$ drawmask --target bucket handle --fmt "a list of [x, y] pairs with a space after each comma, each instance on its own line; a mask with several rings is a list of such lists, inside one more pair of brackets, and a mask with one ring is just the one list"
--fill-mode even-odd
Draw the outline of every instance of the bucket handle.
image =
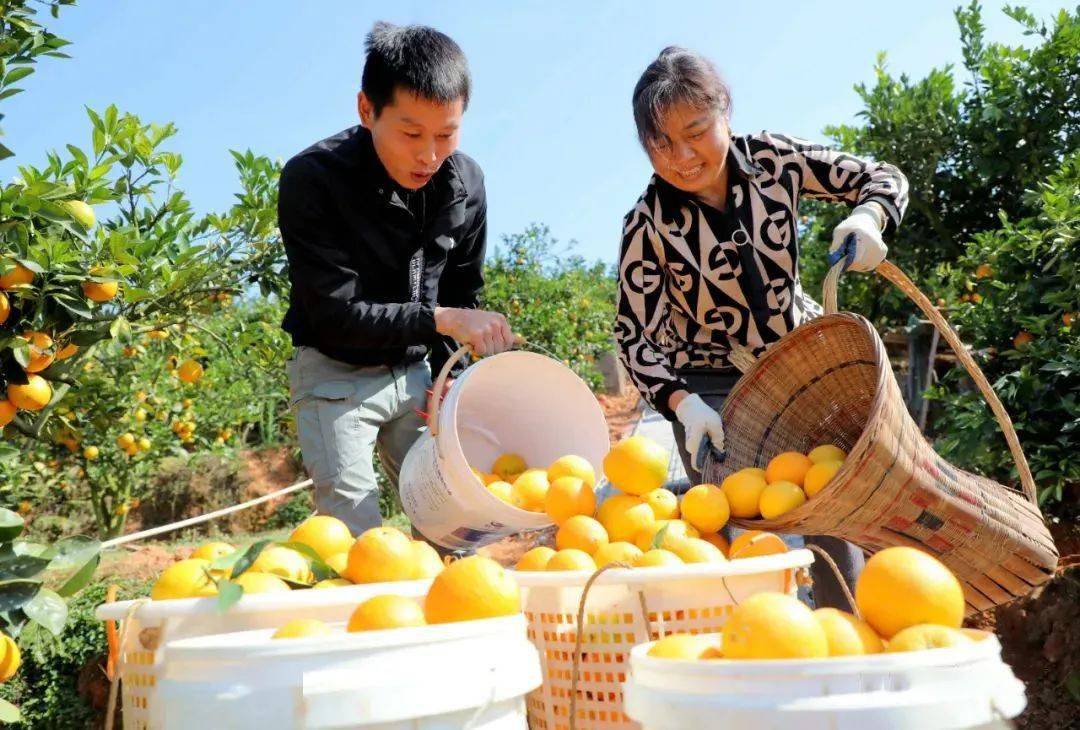
[[[441, 448], [437, 438], [439, 430], [438, 418], [441, 408], [443, 391], [451, 370], [465, 355], [471, 352], [471, 346], [466, 344], [461, 346], [448, 358], [438, 375], [432, 389], [433, 396], [431, 409], [428, 418], [428, 426], [430, 435], [436, 439], [436, 445], [441, 457]], [[522, 347], [529, 346], [540, 350], [554, 357], [553, 353], [539, 345], [528, 342], [524, 336], [515, 334], [514, 347]]]
[[[970, 354], [958, 335], [942, 314], [901, 269], [885, 259], [875, 268], [875, 272], [901, 290], [922, 312], [933, 324], [942, 337], [946, 340], [991, 409], [1005, 438], [1017, 469], [1024, 494], [1033, 505], [1039, 505], [1033, 476], [1010, 417], [986, 377]], [[823, 285], [823, 305], [826, 315], [838, 312], [837, 289], [840, 276], [846, 268], [855, 244], [854, 234], [849, 234], [842, 247], [830, 254], [829, 261], [831, 266]]]

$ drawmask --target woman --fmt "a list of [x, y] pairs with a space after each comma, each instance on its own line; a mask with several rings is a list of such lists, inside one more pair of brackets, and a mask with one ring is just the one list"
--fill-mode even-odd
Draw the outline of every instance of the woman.
[[[728, 361], [733, 343], [742, 344], [759, 357], [772, 342], [822, 311], [802, 290], [799, 277], [798, 202], [805, 197], [854, 205], [850, 215], [833, 231], [832, 250], [853, 234], [856, 252], [848, 257], [850, 270], [870, 271], [887, 256], [881, 233], [898, 226], [907, 203], [907, 180], [894, 166], [868, 161], [779, 134], [733, 135], [729, 127], [731, 93], [707, 58], [682, 48], [668, 47], [647, 68], [634, 89], [633, 108], [638, 135], [656, 173], [624, 222], [616, 335], [622, 361], [646, 402], [672, 422], [682, 460], [693, 483], [702, 480], [691, 461], [707, 435], [715, 445], [723, 445], [723, 426], [718, 410], [740, 374]], [[862, 567], [862, 551], [836, 538], [810, 537], [831, 553], [850, 585]], [[833, 574], [818, 561], [814, 564], [815, 602], [820, 606], [848, 607]]]

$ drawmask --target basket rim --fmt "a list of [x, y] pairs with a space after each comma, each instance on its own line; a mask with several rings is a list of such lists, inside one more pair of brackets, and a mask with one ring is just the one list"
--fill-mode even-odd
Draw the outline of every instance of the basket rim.
[[[712, 578], [723, 578], [757, 574], [806, 567], [814, 561], [814, 554], [809, 550], [800, 548], [776, 554], [716, 562], [642, 568], [613, 568], [605, 571], [596, 578], [593, 585], [640, 585]], [[583, 587], [595, 571], [589, 570], [561, 571], [520, 571], [507, 569], [523, 588], [542, 588]]]

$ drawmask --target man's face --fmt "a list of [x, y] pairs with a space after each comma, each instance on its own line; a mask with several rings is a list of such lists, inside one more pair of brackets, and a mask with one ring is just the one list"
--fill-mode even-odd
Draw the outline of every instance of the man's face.
[[661, 127], [662, 137], [652, 145], [649, 151], [649, 158], [657, 175], [675, 187], [689, 193], [699, 193], [710, 189], [718, 184], [725, 166], [729, 143], [729, 129], [724, 115], [711, 111], [701, 110], [684, 103], [673, 104], [664, 114]]
[[406, 189], [419, 190], [433, 177], [445, 160], [457, 149], [459, 142], [459, 129], [464, 109], [463, 99], [457, 99], [449, 103], [437, 103], [400, 89], [395, 91], [392, 101], [375, 114], [374, 106], [362, 91], [358, 94], [358, 108], [363, 126], [371, 131], [376, 152], [385, 169], [393, 180]]

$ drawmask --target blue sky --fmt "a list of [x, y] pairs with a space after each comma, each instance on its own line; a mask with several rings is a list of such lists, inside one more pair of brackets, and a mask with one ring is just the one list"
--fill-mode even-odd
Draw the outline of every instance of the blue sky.
[[[546, 222], [561, 241], [576, 239], [582, 256], [614, 262], [622, 218], [646, 185], [650, 168], [635, 139], [629, 97], [642, 68], [667, 44], [683, 45], [709, 54], [732, 85], [734, 100], [733, 128], [740, 133], [768, 129], [820, 140], [824, 125], [851, 121], [860, 108], [853, 84], [872, 81], [876, 53], [887, 51], [891, 69], [919, 78], [932, 67], [961, 61], [952, 3], [937, 0], [908, 0], [899, 3], [829, 2], [599, 2], [463, 0], [450, 2], [243, 0], [85, 0], [48, 24], [71, 42], [71, 60], [46, 60], [24, 84], [28, 91], [3, 102], [5, 142], [17, 156], [0, 164], [0, 179], [11, 180], [19, 163], [41, 164], [45, 152], [70, 142], [89, 148], [89, 126], [83, 107], [102, 108], [111, 102], [152, 122], [174, 121], [180, 129], [170, 147], [185, 157], [180, 182], [199, 211], [226, 209], [238, 187], [228, 149], [248, 149], [282, 160], [313, 142], [355, 123], [355, 98], [363, 62], [362, 38], [375, 20], [433, 25], [456, 39], [469, 57], [475, 93], [465, 119], [462, 146], [486, 171], [491, 243], [534, 222]], [[1012, 43], [1023, 40], [1016, 24], [987, 2], [984, 15], [989, 39]], [[1024, 3], [1040, 18], [1047, 18], [1063, 5], [1060, 1]]]

